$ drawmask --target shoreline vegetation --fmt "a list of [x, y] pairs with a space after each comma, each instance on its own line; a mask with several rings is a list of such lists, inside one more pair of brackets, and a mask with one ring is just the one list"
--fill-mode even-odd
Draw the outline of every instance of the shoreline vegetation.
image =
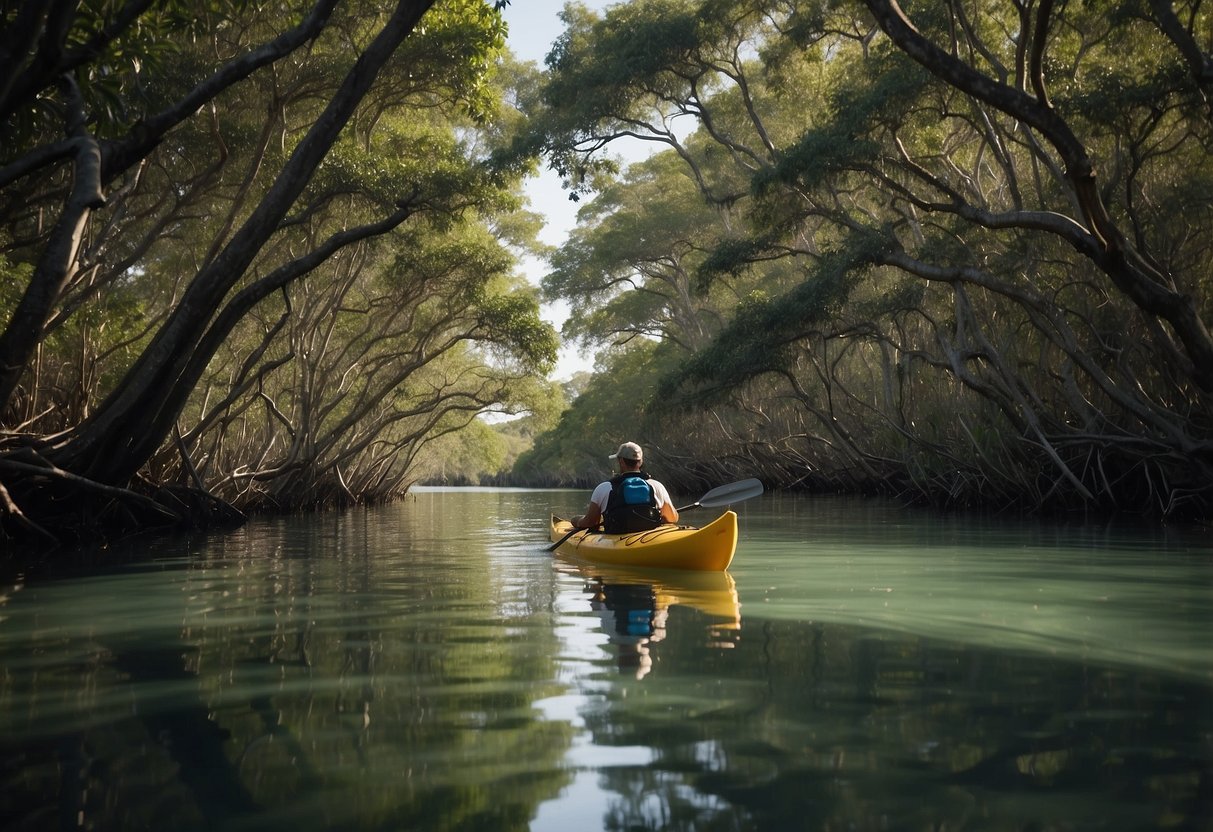
[[[635, 0], [598, 11], [573, 6], [544, 66], [519, 63], [507, 50], [500, 4], [487, 0], [283, 0], [275, 5], [91, 2], [64, 7], [21, 0], [0, 15], [0, 47], [13, 71], [0, 89], [0, 547], [55, 547], [151, 529], [239, 524], [249, 513], [384, 503], [421, 481], [590, 486], [602, 477], [604, 448], [640, 440], [665, 483], [688, 493], [751, 476], [776, 489], [874, 495], [948, 509], [1206, 523], [1213, 517], [1213, 129], [1213, 9], [1168, 2], [1020, 5], [993, 1], [906, 12], [893, 0], [816, 7], [763, 1]], [[522, 184], [544, 165], [563, 177], [578, 223], [564, 245], [546, 246]], [[559, 383], [549, 378], [562, 339], [595, 355], [595, 371]], [[648, 158], [625, 167], [614, 152], [622, 141], [643, 142]], [[519, 274], [523, 256], [548, 264], [540, 286]], [[545, 302], [570, 310], [559, 334], [540, 312]]]

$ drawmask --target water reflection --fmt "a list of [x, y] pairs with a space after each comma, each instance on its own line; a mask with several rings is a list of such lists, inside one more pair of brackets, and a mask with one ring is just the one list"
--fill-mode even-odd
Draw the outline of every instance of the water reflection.
[[591, 609], [600, 615], [603, 630], [614, 647], [618, 669], [641, 680], [653, 670], [653, 646], [666, 638], [671, 607], [683, 606], [701, 613], [708, 622], [698, 624], [706, 635], [705, 645], [710, 648], [730, 648], [739, 640], [741, 627], [740, 603], [734, 578], [728, 572], [694, 572], [682, 570], [649, 570], [600, 565], [590, 565], [557, 556], [556, 567], [559, 571], [580, 577]]
[[547, 515], [564, 492], [431, 493], [382, 510], [257, 522], [235, 535], [157, 542], [158, 563], [108, 570], [45, 569], [0, 588], [0, 814], [5, 832], [48, 829], [565, 831], [656, 829], [1172, 829], [1213, 830], [1213, 560], [1169, 542], [998, 528], [820, 500], [747, 502], [739, 557], [728, 575], [636, 573], [555, 561], [544, 550]]
[[[76, 571], [13, 585], [0, 602], [0, 805], [6, 832], [48, 829], [291, 829], [517, 828], [516, 818], [568, 780], [555, 761], [569, 744], [570, 727], [543, 719], [530, 703], [555, 691], [544, 632], [550, 634], [550, 560], [516, 557], [509, 549], [473, 540], [484, 528], [403, 506], [369, 525], [364, 514], [313, 518], [304, 523], [266, 521], [214, 541], [196, 556], [147, 567]], [[509, 794], [491, 795], [483, 784], [519, 777]], [[187, 549], [188, 540], [162, 543]]]

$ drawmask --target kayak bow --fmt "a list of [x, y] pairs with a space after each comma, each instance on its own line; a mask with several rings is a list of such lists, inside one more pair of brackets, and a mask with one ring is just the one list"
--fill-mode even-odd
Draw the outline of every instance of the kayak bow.
[[[596, 531], [576, 532], [556, 548], [557, 553], [589, 562], [650, 568], [720, 571], [727, 569], [734, 555], [737, 541], [737, 514], [726, 510], [720, 517], [703, 527], [663, 525], [652, 530], [625, 534], [607, 534]], [[551, 519], [550, 538], [553, 542], [559, 541], [572, 531], [571, 522], [552, 515]]]

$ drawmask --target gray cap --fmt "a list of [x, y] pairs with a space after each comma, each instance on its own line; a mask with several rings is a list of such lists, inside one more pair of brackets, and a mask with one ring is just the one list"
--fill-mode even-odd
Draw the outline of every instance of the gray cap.
[[642, 461], [643, 457], [643, 452], [641, 448], [637, 443], [631, 442], [626, 442], [620, 445], [616, 453], [609, 455], [608, 459], [614, 459], [619, 458], [632, 461]]

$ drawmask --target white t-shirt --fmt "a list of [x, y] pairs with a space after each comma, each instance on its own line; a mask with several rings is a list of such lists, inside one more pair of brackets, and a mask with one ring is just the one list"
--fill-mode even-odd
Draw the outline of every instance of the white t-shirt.
[[[601, 513], [605, 513], [612, 487], [611, 481], [605, 481], [596, 486], [589, 501], [597, 506]], [[645, 481], [652, 487], [656, 502], [656, 506], [659, 510], [666, 504], [673, 503], [665, 486], [655, 479], [649, 479]]]

